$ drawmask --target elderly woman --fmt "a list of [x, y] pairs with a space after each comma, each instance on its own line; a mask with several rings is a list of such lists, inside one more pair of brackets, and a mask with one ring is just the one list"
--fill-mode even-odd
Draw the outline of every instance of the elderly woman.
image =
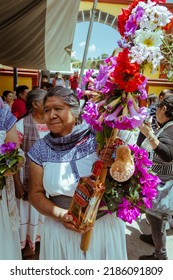
[[23, 259], [30, 255], [34, 254], [36, 242], [40, 241], [40, 233], [42, 225], [44, 221], [44, 216], [39, 213], [28, 201], [27, 198], [29, 179], [29, 158], [27, 157], [27, 153], [30, 149], [36, 140], [45, 136], [49, 131], [46, 125], [44, 120], [43, 107], [43, 100], [46, 94], [46, 91], [42, 89], [36, 88], [28, 93], [26, 101], [26, 112], [25, 116], [16, 123], [17, 130], [20, 144], [22, 149], [25, 153], [26, 157], [26, 161], [25, 166], [21, 171], [19, 176], [15, 175], [15, 179], [16, 195], [18, 199], [18, 204], [20, 215], [20, 235], [21, 247], [23, 251]]
[[[161, 181], [160, 188], [159, 186], [160, 191], [163, 186], [169, 181], [173, 180], [173, 95], [168, 95], [160, 102], [156, 111], [156, 118], [160, 128], [154, 133], [150, 125], [144, 124], [140, 127], [140, 131], [144, 134], [147, 139], [143, 141], [142, 147], [146, 148], [145, 147], [147, 140], [149, 142], [147, 146], [151, 148], [152, 160], [153, 161], [152, 170], [157, 173]], [[151, 227], [151, 231], [152, 235], [142, 234], [140, 238], [145, 242], [151, 244], [153, 241], [155, 248], [155, 253], [152, 255], [145, 255], [140, 257], [139, 259], [144, 260], [163, 260], [167, 259], [166, 242], [166, 233], [163, 229], [163, 218], [167, 216], [166, 212], [160, 213], [157, 204], [155, 208], [147, 214], [147, 218], [149, 222]]]
[[108, 214], [103, 217], [96, 220], [94, 227], [90, 246], [88, 251], [84, 254], [80, 247], [82, 232], [77, 232], [72, 222], [72, 216], [68, 214], [68, 209], [80, 177], [90, 176], [93, 163], [98, 159], [96, 148], [95, 134], [91, 127], [84, 122], [82, 122], [80, 117], [81, 111], [76, 95], [72, 90], [61, 87], [57, 87], [48, 92], [44, 100], [44, 117], [47, 125], [50, 130], [50, 133], [35, 143], [28, 154], [31, 160], [30, 167], [30, 174], [31, 182], [29, 192], [29, 200], [40, 213], [46, 216], [41, 237], [40, 259], [72, 260], [93, 259], [127, 259], [126, 251], [125, 226], [123, 221], [113, 215]]

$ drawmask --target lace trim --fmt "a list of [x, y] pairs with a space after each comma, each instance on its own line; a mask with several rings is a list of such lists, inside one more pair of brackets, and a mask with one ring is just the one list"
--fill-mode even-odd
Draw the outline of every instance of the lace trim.
[[17, 231], [19, 229], [20, 225], [20, 221], [19, 212], [17, 206], [15, 195], [15, 189], [14, 185], [13, 176], [10, 176], [6, 177], [6, 186], [7, 202], [9, 215], [10, 221], [12, 228], [13, 231]]

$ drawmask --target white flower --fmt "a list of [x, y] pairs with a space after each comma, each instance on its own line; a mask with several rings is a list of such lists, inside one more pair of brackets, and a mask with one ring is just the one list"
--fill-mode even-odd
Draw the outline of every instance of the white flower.
[[132, 13], [135, 14], [137, 9], [139, 6], [143, 8], [144, 10], [144, 14], [140, 21], [140, 25], [139, 23], [140, 29], [146, 29], [154, 30], [159, 27], [163, 27], [167, 25], [171, 20], [173, 17], [172, 13], [165, 7], [160, 5], [158, 5], [154, 2], [152, 2], [149, 0], [147, 3], [143, 2], [139, 2], [137, 6], [132, 10]]
[[130, 58], [132, 63], [137, 62], [138, 64], [142, 64], [143, 62], [147, 62], [151, 64], [153, 72], [159, 67], [160, 63], [160, 62], [163, 58], [159, 47], [147, 47], [143, 44], [138, 44], [140, 45], [133, 46], [130, 50]]
[[162, 41], [164, 37], [163, 31], [161, 30], [155, 31], [155, 32], [148, 30], [137, 30], [135, 34], [134, 43], [138, 45], [141, 44], [145, 45], [147, 47], [145, 48], [154, 47], [159, 47], [162, 43]]

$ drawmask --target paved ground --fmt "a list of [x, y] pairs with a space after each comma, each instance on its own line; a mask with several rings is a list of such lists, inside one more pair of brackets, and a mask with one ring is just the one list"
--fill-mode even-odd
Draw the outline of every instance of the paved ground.
[[[146, 233], [146, 234], [150, 233], [150, 228], [148, 224], [146, 222], [145, 215], [142, 215], [142, 216], [141, 220], [136, 221], [131, 224], [126, 223], [126, 235], [127, 245], [128, 259], [131, 260], [138, 260], [139, 256], [144, 254], [149, 255], [153, 253], [155, 248], [151, 245], [147, 244], [139, 239], [140, 234], [142, 233]], [[169, 260], [173, 260], [173, 229], [169, 229], [167, 232], [167, 246], [168, 258]], [[38, 260], [39, 258], [39, 243], [37, 243], [36, 251], [36, 255], [31, 256], [26, 258], [28, 260]]]
[[[149, 255], [153, 253], [155, 248], [151, 245], [147, 244], [139, 239], [140, 234], [143, 233], [149, 234], [150, 232], [150, 227], [146, 222], [145, 215], [142, 215], [142, 217], [141, 221], [133, 222], [131, 225], [129, 224], [126, 225], [126, 235], [127, 245], [128, 259], [131, 260], [138, 260], [139, 256], [142, 255]], [[169, 260], [173, 260], [173, 230], [172, 228], [168, 230], [167, 231], [167, 246], [168, 258]]]

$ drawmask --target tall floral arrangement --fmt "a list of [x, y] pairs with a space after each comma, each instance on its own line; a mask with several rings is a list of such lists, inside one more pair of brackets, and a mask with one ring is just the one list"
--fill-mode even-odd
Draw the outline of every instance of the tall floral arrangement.
[[[97, 141], [100, 149], [105, 145], [107, 140], [111, 137], [115, 129], [122, 130], [132, 130], [140, 126], [148, 115], [147, 107], [138, 107], [139, 100], [148, 98], [146, 89], [147, 79], [143, 74], [146, 66], [150, 67], [152, 72], [156, 71], [159, 67], [164, 55], [162, 51], [164, 39], [167, 30], [173, 22], [173, 15], [168, 9], [160, 4], [165, 3], [165, 0], [134, 0], [126, 9], [122, 9], [122, 14], [118, 16], [118, 28], [121, 35], [121, 39], [118, 43], [122, 50], [115, 56], [113, 55], [106, 59], [100, 66], [98, 74], [93, 78], [95, 70], [89, 69], [82, 81], [82, 87], [77, 89], [79, 99], [83, 98], [85, 94], [89, 98], [85, 105], [82, 117], [85, 121], [91, 125], [96, 132]], [[157, 196], [157, 186], [160, 181], [156, 175], [151, 172], [151, 168], [152, 162], [148, 160], [148, 155], [146, 151], [135, 145], [130, 147], [135, 165], [135, 171], [132, 177], [128, 181], [120, 183], [112, 179], [108, 172], [106, 182], [106, 190], [102, 202], [110, 212], [116, 212], [119, 217], [125, 221], [131, 222], [138, 217], [142, 209], [151, 208], [153, 199]], [[81, 89], [89, 83], [88, 90]]]
[[94, 80], [94, 70], [88, 70], [82, 82], [82, 86], [90, 84], [88, 92], [78, 88], [78, 97], [81, 98], [86, 94], [90, 97], [84, 108], [83, 118], [97, 131], [98, 143], [103, 145], [105, 138], [110, 137], [111, 129], [131, 130], [141, 125], [144, 120], [148, 115], [146, 107], [138, 107], [138, 100], [147, 98], [146, 86], [147, 82], [147, 78], [143, 74], [145, 67], [150, 65], [152, 72], [157, 70], [164, 55], [162, 52], [162, 47], [165, 31], [169, 28], [173, 21], [173, 14], [165, 7], [159, 4], [167, 1], [161, 0], [136, 0], [126, 9], [122, 9], [122, 14], [118, 16], [118, 28], [122, 38], [118, 43], [122, 50], [115, 56], [111, 56], [105, 60], [103, 65], [100, 65], [99, 71]]

